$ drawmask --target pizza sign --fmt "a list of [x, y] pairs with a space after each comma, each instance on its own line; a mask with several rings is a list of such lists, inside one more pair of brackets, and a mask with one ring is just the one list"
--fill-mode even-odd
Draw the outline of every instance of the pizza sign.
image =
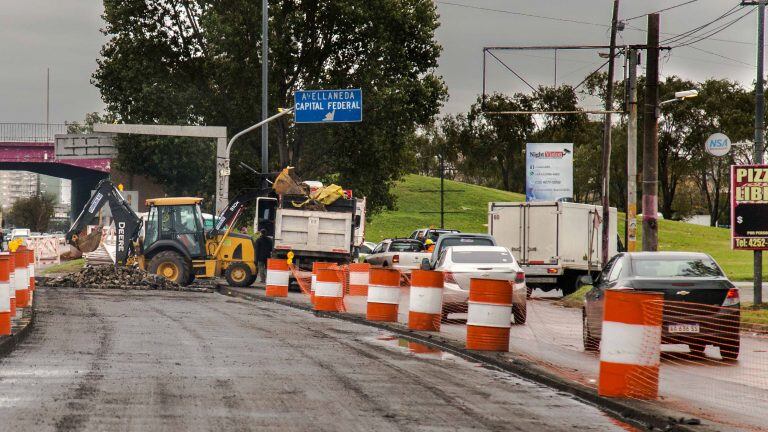
[[732, 248], [744, 250], [768, 250], [768, 165], [732, 165], [731, 170], [731, 226]]

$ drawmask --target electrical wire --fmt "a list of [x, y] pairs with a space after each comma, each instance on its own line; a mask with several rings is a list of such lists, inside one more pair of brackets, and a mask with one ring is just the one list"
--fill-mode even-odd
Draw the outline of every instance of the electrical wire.
[[700, 1], [698, 0], [688, 0], [688, 1], [665, 8], [652, 12], [632, 17], [624, 19], [623, 21], [628, 21], [644, 17], [651, 14], [664, 12], [670, 10], [683, 6]]
[[704, 34], [695, 36], [698, 39], [689, 40], [681, 43], [677, 45], [672, 46], [672, 48], [687, 46], [700, 42], [725, 30], [740, 21], [754, 12], [756, 8], [751, 8], [750, 10], [733, 20], [727, 23], [715, 28]]
[[[756, 43], [754, 42], [743, 41], [730, 39], [710, 38], [708, 40], [714, 41], [739, 44], [744, 45], [756, 45]], [[625, 23], [626, 28], [630, 30], [638, 31], [640, 32], [647, 33], [647, 30], [633, 25], [628, 23]], [[681, 34], [665, 32], [660, 32], [660, 34], [673, 37], [676, 36], [680, 36]]]
[[[739, 60], [730, 57], [714, 52], [710, 51], [691, 45], [687, 45], [682, 47], [692, 49], [712, 55], [723, 59], [742, 64], [743, 65], [748, 66], [752, 68], [756, 68], [756, 65]], [[720, 64], [725, 64], [724, 62]]]
[[684, 32], [672, 37], [665, 39], [660, 42], [663, 44], [670, 44], [686, 38], [691, 36], [698, 32], [723, 19], [738, 12], [738, 5], [728, 10], [719, 16], [710, 21]]
[[503, 13], [513, 15], [529, 17], [534, 18], [554, 21], [571, 23], [611, 28], [610, 25], [586, 21], [577, 20], [547, 16], [533, 14], [508, 10], [490, 8], [439, 0], [435, 0], [435, 3], [440, 4], [466, 8], [471, 9], [492, 12]]

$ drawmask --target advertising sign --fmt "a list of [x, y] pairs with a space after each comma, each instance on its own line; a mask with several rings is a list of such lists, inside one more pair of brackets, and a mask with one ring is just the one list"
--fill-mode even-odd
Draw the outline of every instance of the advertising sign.
[[705, 149], [708, 153], [718, 157], [725, 156], [730, 151], [731, 147], [731, 142], [729, 138], [724, 134], [720, 133], [714, 133], [708, 137], [705, 143]]
[[768, 250], [768, 165], [731, 165], [731, 224], [732, 248], [744, 250]]
[[526, 148], [526, 201], [530, 202], [537, 201], [548, 201], [571, 200], [573, 196], [573, 143], [527, 143]]
[[362, 122], [362, 89], [349, 89], [347, 90], [316, 90], [298, 91], [294, 93], [295, 105], [295, 114], [294, 118], [296, 123], [325, 123]]

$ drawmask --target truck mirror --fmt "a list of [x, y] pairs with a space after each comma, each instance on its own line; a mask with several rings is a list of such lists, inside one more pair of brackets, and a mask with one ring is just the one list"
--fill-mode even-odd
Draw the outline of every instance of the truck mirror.
[[360, 226], [361, 220], [361, 215], [356, 215], [354, 219], [354, 223], [356, 228], [358, 228]]
[[421, 264], [421, 270], [431, 270], [431, 266], [429, 258], [423, 258]]
[[583, 275], [579, 277], [579, 281], [580, 285], [586, 285], [591, 286], [589, 285], [594, 285], [594, 281], [591, 275], [587, 274], [588, 275]]

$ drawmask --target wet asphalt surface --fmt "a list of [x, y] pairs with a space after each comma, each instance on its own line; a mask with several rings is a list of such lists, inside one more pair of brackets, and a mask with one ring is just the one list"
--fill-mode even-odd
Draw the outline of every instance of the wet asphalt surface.
[[70, 431], [155, 430], [394, 431], [455, 430], [584, 431], [628, 430], [595, 408], [556, 391], [441, 353], [415, 354], [402, 342], [369, 327], [321, 317], [275, 304], [246, 302], [214, 294], [132, 291], [90, 291], [48, 288], [37, 290], [37, 322], [28, 339], [0, 363], [0, 430]]

